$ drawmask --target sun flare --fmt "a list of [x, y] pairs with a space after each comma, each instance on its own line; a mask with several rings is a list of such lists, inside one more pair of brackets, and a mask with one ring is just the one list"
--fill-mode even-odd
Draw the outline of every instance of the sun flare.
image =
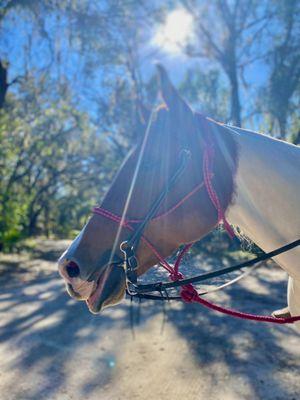
[[194, 28], [193, 19], [192, 15], [185, 10], [180, 8], [173, 11], [168, 14], [164, 23], [160, 25], [154, 34], [152, 42], [154, 46], [158, 47], [164, 51], [175, 54], [181, 52], [181, 47], [185, 45], [192, 37]]

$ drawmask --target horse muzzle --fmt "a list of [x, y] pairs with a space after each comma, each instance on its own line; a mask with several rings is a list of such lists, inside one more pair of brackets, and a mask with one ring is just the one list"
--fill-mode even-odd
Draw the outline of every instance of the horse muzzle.
[[88, 307], [91, 312], [95, 314], [99, 313], [106, 307], [111, 306], [117, 304], [124, 298], [126, 290], [126, 277], [124, 269], [121, 265], [112, 264], [107, 267], [104, 270], [96, 281], [94, 290], [86, 301]]

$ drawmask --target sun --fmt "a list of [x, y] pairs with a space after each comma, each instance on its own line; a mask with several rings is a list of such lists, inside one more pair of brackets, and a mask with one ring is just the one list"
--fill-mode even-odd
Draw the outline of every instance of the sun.
[[182, 47], [192, 38], [194, 30], [194, 23], [192, 15], [182, 8], [179, 8], [174, 10], [168, 14], [164, 23], [160, 25], [154, 34], [152, 41], [152, 43], [155, 47], [159, 47], [163, 51], [174, 54], [182, 52]]

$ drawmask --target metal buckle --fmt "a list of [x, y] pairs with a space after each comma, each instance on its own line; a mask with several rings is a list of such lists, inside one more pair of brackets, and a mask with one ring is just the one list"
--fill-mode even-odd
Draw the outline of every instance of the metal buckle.
[[135, 255], [131, 255], [131, 256], [127, 258], [127, 263], [130, 268], [130, 269], [134, 270], [137, 269], [138, 265], [137, 259], [136, 259]]
[[130, 283], [135, 284], [137, 283], [137, 275], [136, 271], [138, 266], [138, 262], [134, 252], [133, 247], [129, 246], [127, 241], [125, 241], [120, 244], [120, 250], [123, 252], [124, 256], [124, 260], [126, 276], [127, 279]]

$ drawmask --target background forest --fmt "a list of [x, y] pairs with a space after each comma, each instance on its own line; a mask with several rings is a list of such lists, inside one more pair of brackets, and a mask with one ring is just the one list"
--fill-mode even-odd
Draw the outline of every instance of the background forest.
[[161, 1], [131, 0], [0, 0], [0, 250], [11, 250], [24, 238], [36, 235], [71, 237], [85, 222], [92, 206], [100, 201], [121, 161], [140, 133], [139, 116], [141, 107], [154, 105], [157, 87], [154, 61], [159, 60], [164, 64], [176, 86], [193, 107], [215, 119], [266, 133], [300, 145], [299, 97], [300, 91], [300, 0], [195, 0]]

